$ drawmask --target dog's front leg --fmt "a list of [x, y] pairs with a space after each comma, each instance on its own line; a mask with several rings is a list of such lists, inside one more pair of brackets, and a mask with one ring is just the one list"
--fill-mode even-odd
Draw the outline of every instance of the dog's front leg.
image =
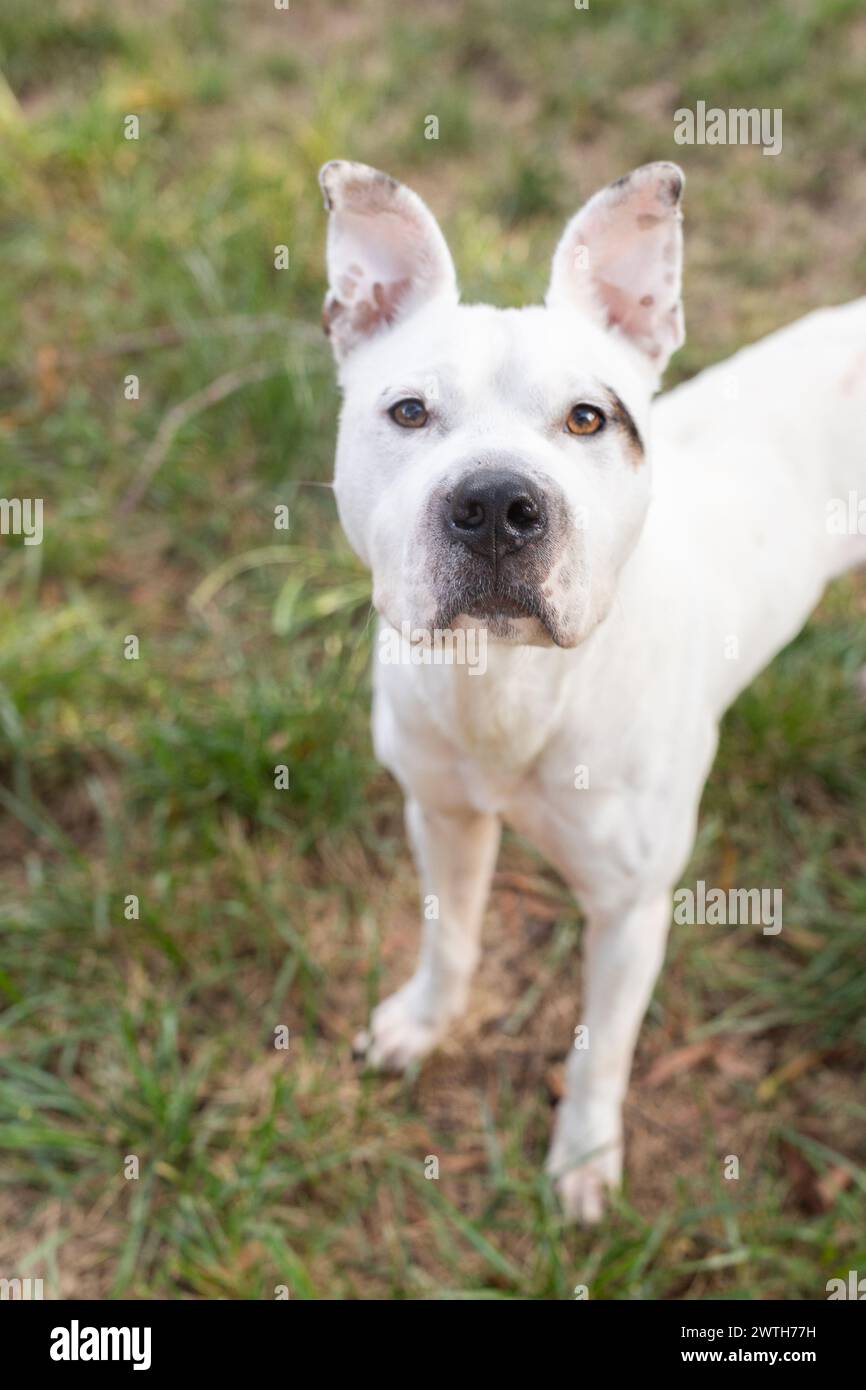
[[406, 803], [406, 821], [423, 891], [423, 936], [419, 963], [409, 982], [374, 1009], [368, 1030], [355, 1043], [371, 1065], [386, 1070], [402, 1070], [428, 1053], [439, 1042], [449, 1023], [466, 1008], [469, 984], [479, 958], [482, 919], [499, 844], [500, 824], [497, 818], [470, 810], [441, 810], [424, 807], [414, 799]]
[[585, 946], [584, 994], [585, 1002], [583, 1020], [567, 1063], [565, 1095], [559, 1105], [547, 1170], [555, 1177], [566, 1215], [585, 1223], [595, 1222], [602, 1216], [606, 1189], [619, 1186], [622, 1169], [622, 1111], [638, 1032], [663, 960], [671, 912], [671, 896], [665, 891], [618, 912], [589, 908]]

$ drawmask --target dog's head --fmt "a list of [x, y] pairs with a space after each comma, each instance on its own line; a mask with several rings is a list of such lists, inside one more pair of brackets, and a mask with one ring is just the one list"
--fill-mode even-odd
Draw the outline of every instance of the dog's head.
[[608, 612], [620, 569], [636, 542], [649, 500], [649, 466], [646, 451], [649, 403], [669, 356], [684, 340], [681, 294], [681, 171], [670, 162], [645, 165], [595, 195], [569, 222], [556, 250], [545, 305], [516, 310], [461, 305], [450, 251], [433, 216], [418, 196], [386, 175], [360, 164], [336, 161], [323, 167], [321, 181], [330, 218], [328, 245], [329, 290], [324, 313], [344, 393], [337, 452], [335, 486], [341, 521], [352, 546], [373, 571], [375, 606], [391, 625], [425, 629], [482, 626], [500, 640], [576, 646]]

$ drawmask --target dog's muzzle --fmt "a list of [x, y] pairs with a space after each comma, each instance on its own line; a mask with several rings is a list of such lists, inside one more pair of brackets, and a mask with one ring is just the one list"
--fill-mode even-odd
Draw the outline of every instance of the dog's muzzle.
[[494, 633], [513, 636], [520, 630], [513, 625], [516, 619], [535, 619], [555, 641], [559, 628], [556, 600], [549, 590], [549, 578], [562, 552], [570, 528], [566, 500], [555, 483], [529, 477], [520, 468], [499, 465], [474, 467], [433, 494], [428, 518], [429, 574], [437, 600], [437, 626], [448, 627], [461, 615], [481, 619]]

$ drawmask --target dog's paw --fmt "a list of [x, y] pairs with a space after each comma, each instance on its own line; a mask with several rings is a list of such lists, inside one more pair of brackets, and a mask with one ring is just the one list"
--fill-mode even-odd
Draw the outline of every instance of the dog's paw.
[[620, 1186], [622, 1175], [622, 1146], [618, 1143], [570, 1167], [552, 1157], [548, 1161], [548, 1171], [555, 1179], [556, 1188], [566, 1219], [586, 1226], [597, 1224], [603, 1217], [610, 1193]]
[[373, 1011], [368, 1029], [356, 1036], [353, 1050], [356, 1056], [363, 1059], [367, 1065], [378, 1070], [400, 1072], [404, 1071], [414, 1062], [420, 1061], [435, 1047], [446, 1030], [448, 1019], [435, 1019], [426, 1009], [420, 992], [411, 982], [386, 999]]

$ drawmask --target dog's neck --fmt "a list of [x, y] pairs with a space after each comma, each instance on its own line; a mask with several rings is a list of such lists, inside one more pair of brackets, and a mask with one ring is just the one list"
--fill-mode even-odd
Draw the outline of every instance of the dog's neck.
[[576, 649], [564, 650], [559, 648], [518, 645], [491, 639], [486, 643], [486, 665], [483, 671], [463, 664], [423, 672], [431, 712], [440, 728], [465, 756], [506, 773], [522, 769], [535, 760], [558, 722], [569, 689], [585, 669], [588, 680], [598, 657], [591, 652], [600, 637], [601, 628]]

